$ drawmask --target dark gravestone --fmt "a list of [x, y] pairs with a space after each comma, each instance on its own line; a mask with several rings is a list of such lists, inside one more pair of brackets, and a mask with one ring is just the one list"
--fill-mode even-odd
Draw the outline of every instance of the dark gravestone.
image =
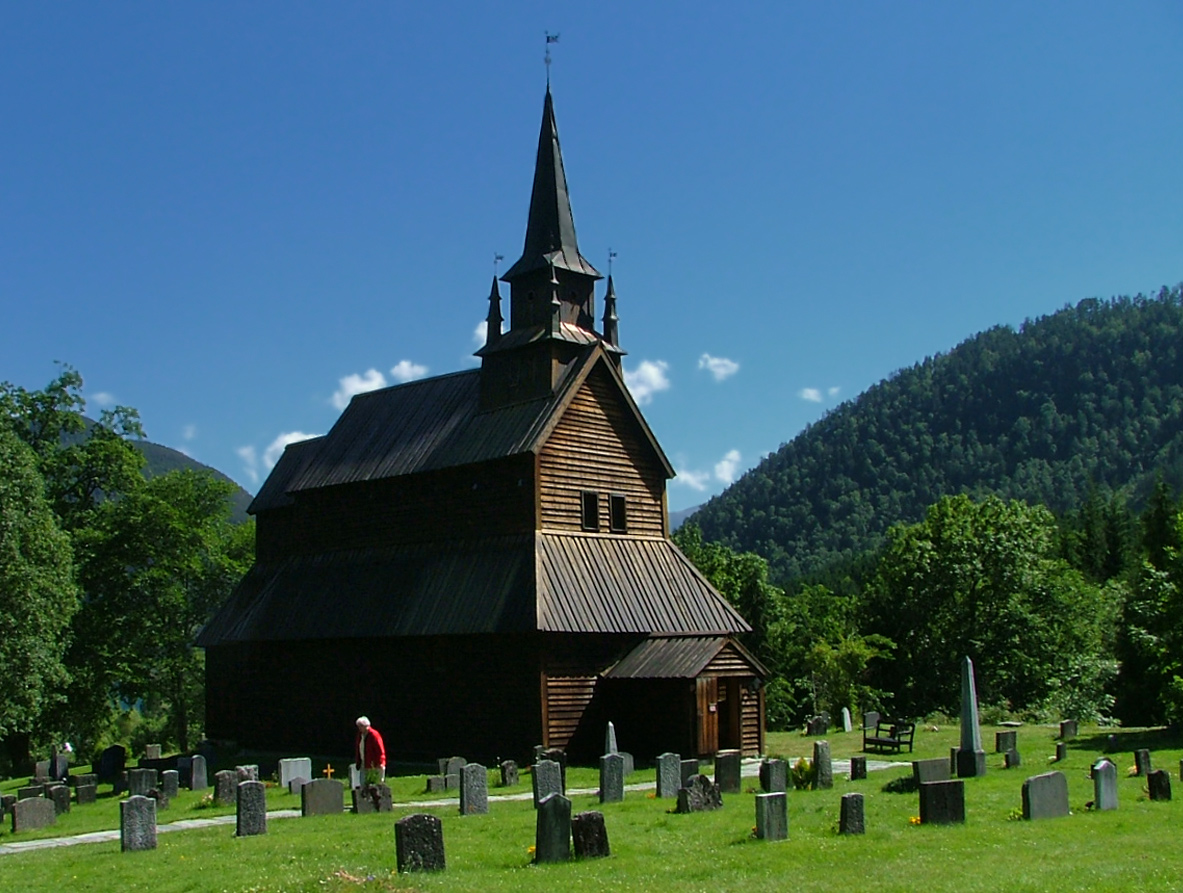
[[500, 785], [503, 787], [510, 787], [518, 785], [520, 780], [518, 768], [516, 762], [512, 760], [505, 760], [500, 765]]
[[696, 759], [686, 759], [681, 761], [681, 781], [679, 788], [684, 787], [688, 784], [690, 780], [699, 775], [699, 761]]
[[550, 863], [570, 860], [571, 840], [571, 801], [561, 794], [553, 793], [546, 796], [539, 801], [536, 823], [535, 861], [539, 863]]
[[441, 871], [445, 869], [445, 856], [442, 823], [437, 816], [425, 814], [413, 814], [398, 820], [395, 826], [396, 854], [397, 870], [401, 873], [413, 871]]
[[426, 788], [426, 793], [441, 793], [446, 791], [446, 780], [444, 776], [437, 775], [427, 777]]
[[787, 789], [788, 768], [786, 761], [781, 759], [764, 759], [759, 768], [759, 779], [763, 793], [784, 793]]
[[240, 837], [265, 834], [267, 830], [267, 820], [265, 787], [262, 782], [254, 780], [238, 782], [237, 794], [236, 835]]
[[722, 804], [721, 792], [719, 786], [703, 775], [696, 775], [686, 786], [679, 790], [676, 812], [681, 814], [694, 812], [715, 810], [721, 808]]
[[12, 807], [12, 832], [17, 833], [52, 826], [56, 821], [56, 811], [53, 801], [42, 797], [35, 797], [18, 800]]
[[173, 799], [178, 796], [180, 787], [179, 780], [179, 772], [176, 770], [167, 770], [161, 773], [160, 785], [161, 789], [169, 799]]
[[864, 756], [851, 756], [850, 767], [849, 780], [862, 780], [867, 778], [867, 758]]
[[36, 784], [18, 788], [16, 795], [18, 800], [33, 798], [40, 798], [45, 796], [46, 786], [42, 784]]
[[1068, 755], [1068, 747], [1066, 743], [1060, 742], [1062, 743], [1057, 743], [1056, 748], [1055, 761], [1058, 762], [1064, 761]]
[[214, 802], [218, 805], [234, 805], [237, 800], [237, 786], [238, 782], [236, 772], [232, 770], [222, 770], [215, 773]]
[[300, 795], [304, 785], [308, 783], [311, 779], [299, 777], [296, 777], [288, 780], [288, 792], [293, 795]]
[[965, 823], [964, 781], [960, 779], [928, 782], [919, 786], [919, 803], [920, 819], [922, 824], [942, 824]]
[[816, 741], [813, 745], [813, 761], [814, 775], [812, 787], [816, 790], [823, 789], [829, 789], [833, 787], [833, 773], [829, 741]]
[[673, 753], [667, 752], [657, 756], [656, 767], [656, 797], [661, 798], [675, 798], [682, 784], [680, 755]]
[[1094, 782], [1094, 808], [1099, 811], [1113, 810], [1117, 808], [1117, 769], [1115, 764], [1107, 759], [1102, 759], [1094, 763], [1091, 770], [1091, 774]]
[[1029, 820], [1061, 817], [1069, 815], [1068, 787], [1066, 776], [1060, 772], [1051, 772], [1029, 777], [1022, 785], [1022, 804], [1023, 818]]
[[300, 790], [301, 802], [301, 815], [304, 817], [316, 815], [340, 815], [344, 810], [344, 786], [342, 782], [328, 778], [320, 778], [305, 783]]
[[740, 793], [742, 789], [741, 784], [741, 752], [737, 750], [719, 750], [715, 757], [715, 782], [719, 787], [721, 793]]
[[141, 768], [128, 769], [128, 781], [130, 794], [134, 796], [147, 796], [150, 790], [157, 787], [157, 773], [155, 769]]
[[459, 801], [459, 810], [461, 815], [476, 815], [487, 814], [489, 810], [488, 799], [487, 771], [485, 766], [475, 763], [468, 763], [461, 769], [461, 777]]
[[537, 762], [533, 768], [532, 776], [533, 790], [533, 801], [536, 808], [544, 798], [552, 794], [563, 793], [561, 766], [555, 761], [543, 759]]
[[1009, 769], [1021, 767], [1021, 758], [1019, 752], [1013, 749], [1006, 752], [1005, 757], [1005, 768]]
[[1136, 774], [1143, 777], [1148, 776], [1152, 769], [1151, 755], [1149, 749], [1139, 749], [1134, 752], [1136, 768]]
[[259, 781], [259, 768], [257, 764], [248, 764], [246, 765], [240, 765], [235, 767], [238, 782], [249, 781]]
[[995, 752], [1004, 754], [1010, 750], [1017, 748], [1017, 733], [1014, 729], [1013, 730], [999, 731], [995, 733]]
[[63, 784], [56, 784], [49, 787], [47, 793], [47, 798], [53, 802], [56, 814], [59, 815], [70, 812], [70, 791], [69, 787]]
[[49, 762], [49, 776], [51, 780], [64, 782], [67, 778], [69, 774], [69, 762], [68, 755], [55, 753], [51, 758]]
[[1171, 801], [1171, 783], [1169, 774], [1166, 770], [1158, 769], [1150, 772], [1147, 776], [1149, 798], [1153, 801]]
[[126, 749], [119, 745], [113, 745], [103, 750], [98, 760], [93, 766], [93, 771], [98, 777], [100, 783], [113, 783], [120, 778], [126, 767]]
[[755, 801], [756, 817], [756, 837], [763, 840], [776, 841], [787, 839], [788, 831], [787, 794], [782, 791], [756, 795]]
[[912, 761], [913, 778], [916, 785], [936, 781], [945, 781], [951, 778], [949, 762], [941, 758], [936, 759], [916, 760]]
[[610, 753], [600, 758], [600, 781], [599, 798], [601, 803], [614, 802], [621, 802], [624, 798], [624, 758], [618, 753]]
[[97, 784], [78, 784], [75, 788], [75, 800], [78, 805], [90, 804], [97, 802]]
[[50, 760], [41, 760], [34, 763], [34, 778], [43, 782], [50, 780]]
[[191, 758], [189, 782], [189, 790], [196, 791], [208, 789], [207, 760], [200, 754], [196, 754]]
[[860, 793], [847, 793], [842, 796], [841, 801], [839, 831], [843, 834], [865, 834], [865, 815], [864, 796]]
[[175, 768], [178, 773], [179, 785], [187, 789], [192, 790], [192, 757], [188, 756], [177, 756]]
[[1063, 720], [1060, 724], [1060, 739], [1064, 741], [1070, 740], [1076, 738], [1078, 734], [1078, 724], [1076, 720]]
[[580, 859], [607, 857], [611, 854], [603, 813], [596, 811], [586, 811], [572, 817], [571, 826], [575, 858]]
[[351, 796], [352, 807], [351, 811], [355, 814], [368, 814], [388, 812], [393, 812], [392, 792], [388, 786], [381, 783], [364, 785], [360, 787], [352, 789]]
[[808, 736], [819, 736], [828, 734], [829, 722], [829, 718], [827, 714], [810, 717], [806, 720], [807, 726], [806, 731]]
[[1106, 736], [1106, 752], [1111, 753], [1116, 753], [1120, 746], [1120, 742], [1117, 735], [1112, 733]]
[[97, 785], [98, 781], [96, 774], [91, 773], [72, 775], [68, 781], [71, 786], [88, 785]]
[[121, 851], [125, 852], [157, 849], [156, 801], [149, 797], [134, 795], [120, 802], [120, 829]]

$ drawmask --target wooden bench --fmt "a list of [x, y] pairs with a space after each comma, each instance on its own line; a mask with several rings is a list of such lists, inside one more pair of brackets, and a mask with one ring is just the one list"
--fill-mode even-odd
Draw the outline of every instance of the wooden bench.
[[900, 753], [905, 745], [910, 753], [913, 749], [913, 741], [915, 729], [915, 723], [905, 722], [884, 718], [880, 718], [873, 729], [869, 727], [863, 728], [863, 751], [884, 753], [889, 752]]

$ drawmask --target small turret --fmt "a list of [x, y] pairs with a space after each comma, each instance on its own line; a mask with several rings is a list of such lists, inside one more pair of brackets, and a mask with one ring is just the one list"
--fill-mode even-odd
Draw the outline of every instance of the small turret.
[[613, 278], [610, 272], [607, 282], [607, 291], [605, 297], [605, 306], [602, 327], [604, 341], [614, 347], [619, 347], [619, 334], [618, 327], [619, 321], [616, 308], [617, 299], [615, 294]]
[[485, 346], [490, 348], [501, 340], [503, 319], [501, 311], [501, 298], [498, 279], [494, 273], [489, 299], [489, 308], [486, 323], [487, 328]]

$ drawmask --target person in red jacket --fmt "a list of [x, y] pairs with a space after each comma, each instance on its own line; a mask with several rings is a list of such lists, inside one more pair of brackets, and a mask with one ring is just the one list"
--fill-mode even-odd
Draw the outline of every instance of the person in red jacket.
[[355, 721], [358, 731], [355, 748], [355, 763], [365, 783], [383, 783], [385, 777], [386, 757], [384, 744], [381, 734], [374, 728], [366, 716], [361, 716]]

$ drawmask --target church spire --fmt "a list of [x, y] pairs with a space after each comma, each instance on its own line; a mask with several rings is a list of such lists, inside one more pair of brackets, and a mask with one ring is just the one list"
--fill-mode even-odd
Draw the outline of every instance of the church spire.
[[489, 308], [486, 321], [486, 346], [491, 347], [501, 341], [503, 317], [501, 311], [501, 298], [497, 276], [493, 274], [489, 299]]
[[616, 307], [617, 298], [615, 292], [612, 274], [609, 273], [605, 298], [605, 304], [602, 328], [604, 341], [614, 347], [619, 347], [618, 317]]

